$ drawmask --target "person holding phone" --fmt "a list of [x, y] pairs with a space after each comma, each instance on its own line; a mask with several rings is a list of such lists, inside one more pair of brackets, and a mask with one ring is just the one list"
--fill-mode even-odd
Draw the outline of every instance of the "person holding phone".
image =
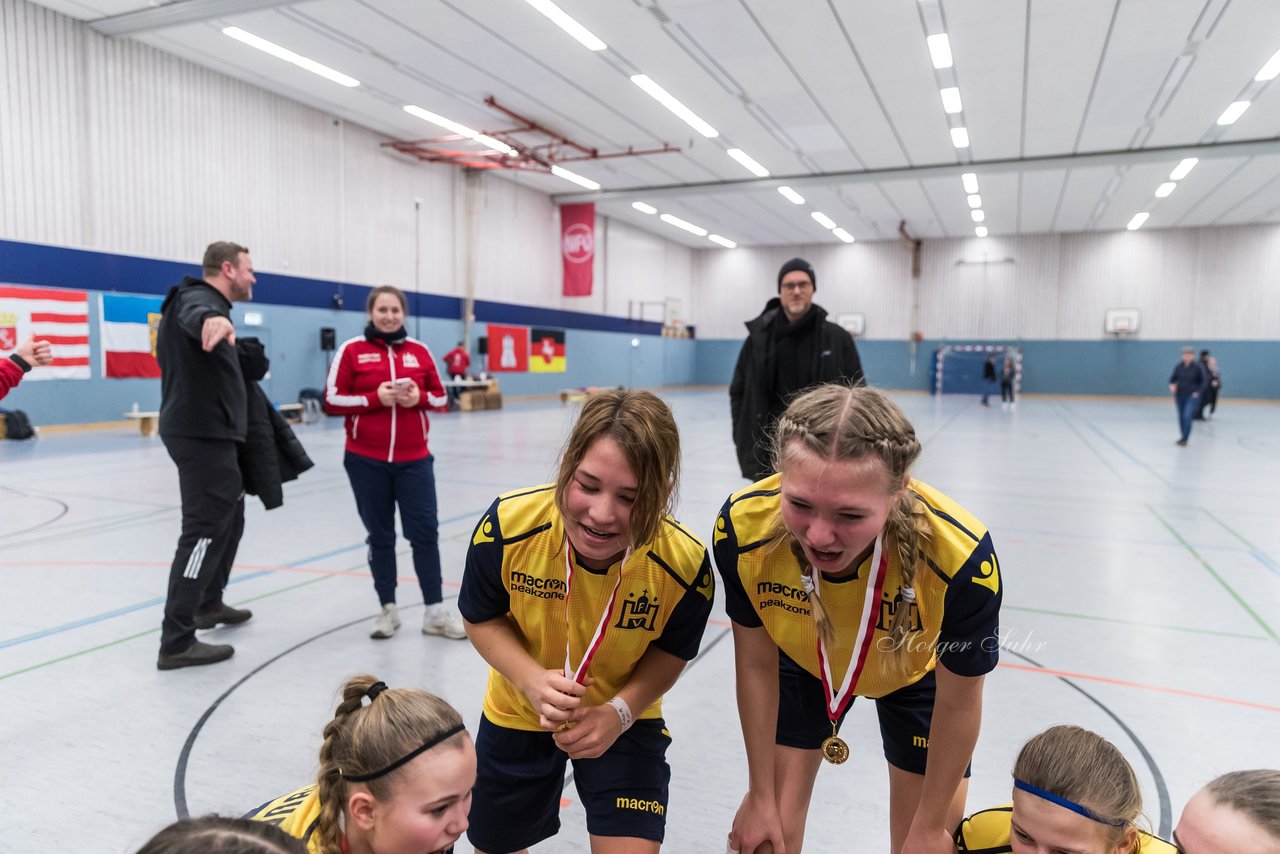
[[367, 303], [369, 321], [363, 335], [344, 341], [337, 350], [326, 381], [324, 407], [328, 413], [346, 416], [346, 442], [344, 463], [367, 535], [369, 562], [381, 608], [370, 637], [389, 639], [401, 625], [396, 603], [395, 509], [399, 507], [403, 533], [412, 545], [414, 566], [426, 607], [421, 631], [460, 640], [466, 635], [459, 614], [443, 604], [433, 459], [428, 446], [428, 408], [443, 409], [447, 400], [431, 351], [424, 343], [408, 337], [404, 324], [408, 304], [404, 293], [391, 285], [372, 288]]

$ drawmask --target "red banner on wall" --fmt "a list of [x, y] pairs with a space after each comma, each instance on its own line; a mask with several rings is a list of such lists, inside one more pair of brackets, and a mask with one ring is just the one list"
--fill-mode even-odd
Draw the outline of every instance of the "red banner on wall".
[[590, 296], [592, 292], [592, 282], [594, 255], [594, 203], [560, 205], [561, 231], [561, 246], [563, 265], [563, 296]]
[[489, 372], [528, 372], [529, 348], [529, 328], [492, 324], [487, 324], [487, 364]]

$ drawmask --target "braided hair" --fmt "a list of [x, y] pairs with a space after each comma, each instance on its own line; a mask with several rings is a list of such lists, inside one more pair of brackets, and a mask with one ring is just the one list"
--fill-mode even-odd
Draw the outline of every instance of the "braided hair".
[[[922, 502], [912, 490], [901, 487], [922, 449], [913, 427], [901, 410], [880, 391], [864, 386], [851, 387], [834, 383], [815, 387], [794, 398], [777, 422], [773, 434], [772, 450], [775, 470], [783, 471], [794, 448], [801, 447], [823, 459], [834, 461], [878, 461], [887, 473], [888, 482], [898, 494], [890, 509], [884, 533], [887, 547], [895, 548], [901, 569], [903, 589], [911, 589], [931, 531]], [[817, 590], [806, 584], [813, 618], [821, 635], [829, 643], [834, 640], [834, 629]], [[798, 541], [786, 531], [780, 512], [774, 526], [779, 537], [775, 544], [786, 542], [801, 565], [802, 582], [810, 576], [810, 565]], [[894, 650], [906, 647], [902, 642], [909, 628], [908, 607], [897, 607], [890, 628]]]
[[[413, 689], [389, 689], [374, 676], [360, 675], [347, 680], [342, 689], [342, 697], [334, 717], [324, 728], [317, 785], [320, 808], [315, 835], [323, 854], [342, 854], [341, 816], [354, 786], [363, 785], [379, 801], [389, 800], [403, 768], [365, 782], [351, 783], [346, 777], [371, 774], [387, 767], [426, 742], [462, 725], [462, 718], [446, 701], [424, 691]], [[439, 743], [441, 747], [461, 748], [467, 736], [461, 731]]]

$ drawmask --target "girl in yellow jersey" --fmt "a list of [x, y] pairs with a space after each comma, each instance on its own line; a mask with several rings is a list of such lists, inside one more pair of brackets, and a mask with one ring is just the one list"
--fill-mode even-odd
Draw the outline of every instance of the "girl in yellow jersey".
[[1066, 725], [1053, 727], [1029, 740], [1022, 748], [1013, 767], [1014, 787], [1012, 803], [979, 812], [965, 819], [955, 838], [960, 852], [1032, 854], [1066, 851], [1075, 854], [1175, 854], [1173, 845], [1139, 830], [1134, 823], [1142, 813], [1142, 797], [1136, 776], [1122, 753], [1111, 743], [1089, 730]]
[[729, 832], [729, 850], [749, 854], [799, 854], [812, 790], [822, 760], [840, 764], [849, 754], [837, 731], [855, 695], [875, 699], [889, 772], [891, 849], [894, 854], [953, 854], [953, 834], [963, 814], [968, 764], [979, 732], [983, 677], [996, 666], [1001, 580], [998, 562], [985, 526], [947, 496], [908, 475], [922, 448], [904, 414], [880, 392], [869, 388], [824, 384], [797, 397], [776, 423], [774, 450], [776, 474], [730, 496], [717, 520], [713, 546], [733, 627], [739, 709], [749, 768], [748, 790]]
[[262, 805], [245, 817], [274, 824], [305, 843], [309, 854], [447, 854], [466, 828], [472, 788], [476, 775], [475, 749], [460, 716], [447, 702], [422, 690], [389, 688], [373, 676], [356, 676], [344, 683], [341, 702], [332, 721], [325, 728], [317, 782]]
[[588, 397], [562, 454], [556, 483], [513, 491], [498, 498], [475, 527], [458, 604], [470, 639], [491, 668], [477, 740], [479, 768], [467, 836], [478, 852], [497, 854], [519, 851], [557, 833], [566, 762], [571, 760], [594, 854], [657, 852], [663, 839], [670, 771], [664, 756], [671, 740], [662, 717], [661, 698], [696, 654], [712, 603], [713, 578], [705, 546], [668, 515], [676, 486], [679, 460], [679, 435], [669, 407], [647, 391], [608, 390]]

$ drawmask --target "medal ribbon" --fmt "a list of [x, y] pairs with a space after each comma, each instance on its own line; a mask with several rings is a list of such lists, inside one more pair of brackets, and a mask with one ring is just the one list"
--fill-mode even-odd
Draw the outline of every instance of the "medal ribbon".
[[[827, 703], [827, 713], [833, 728], [852, 700], [854, 689], [867, 660], [876, 623], [885, 579], [887, 572], [888, 556], [882, 551], [882, 537], [877, 536], [873, 550], [871, 575], [868, 580], [858, 634], [853, 649], [853, 654], [839, 689], [833, 695], [832, 688], [833, 680], [830, 669], [830, 664], [822, 634], [818, 633], [818, 656], [822, 671], [822, 683]], [[818, 589], [820, 573], [816, 568], [811, 566], [811, 578], [815, 593]]]
[[628, 547], [623, 557], [611, 595], [598, 624], [579, 665], [576, 669], [572, 667], [570, 648], [571, 633], [569, 600], [574, 571], [573, 548], [566, 536], [566, 589], [565, 593], [566, 611], [566, 643], [564, 675], [579, 684], [584, 684], [588, 668], [600, 646], [612, 612], [620, 586], [623, 570], [627, 561], [632, 554], [632, 548]]

